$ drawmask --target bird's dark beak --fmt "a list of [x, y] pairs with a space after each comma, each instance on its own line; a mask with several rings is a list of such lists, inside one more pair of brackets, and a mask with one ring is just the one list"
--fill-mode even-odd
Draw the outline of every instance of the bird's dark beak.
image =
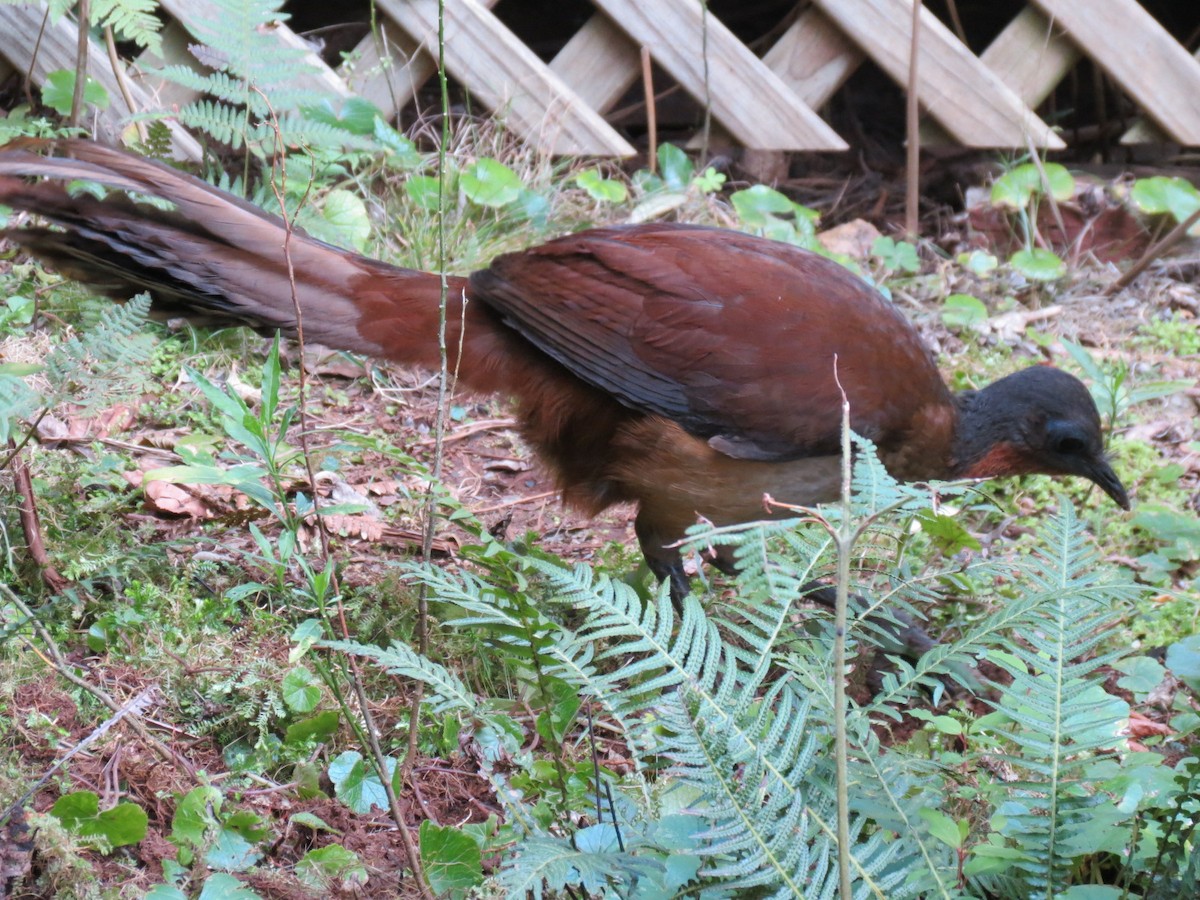
[[1124, 510], [1130, 510], [1129, 499], [1126, 490], [1118, 477], [1108, 462], [1102, 458], [1098, 458], [1087, 466], [1085, 471], [1081, 473], [1096, 484]]

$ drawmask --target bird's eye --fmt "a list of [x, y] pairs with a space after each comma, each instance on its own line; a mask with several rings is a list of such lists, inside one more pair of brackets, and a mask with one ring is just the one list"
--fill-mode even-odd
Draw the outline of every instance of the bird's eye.
[[1046, 424], [1045, 437], [1045, 446], [1049, 451], [1058, 455], [1069, 456], [1087, 455], [1091, 443], [1085, 429], [1078, 423], [1067, 420], [1053, 420]]
[[1082, 453], [1085, 449], [1085, 444], [1080, 438], [1074, 437], [1062, 437], [1055, 443], [1054, 448], [1055, 452], [1064, 455], [1076, 455]]

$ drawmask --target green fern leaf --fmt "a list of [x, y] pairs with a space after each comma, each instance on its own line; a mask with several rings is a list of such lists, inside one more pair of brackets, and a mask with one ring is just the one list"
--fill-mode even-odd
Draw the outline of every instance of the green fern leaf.
[[162, 24], [156, 14], [158, 7], [156, 0], [96, 0], [91, 10], [91, 21], [103, 27], [111, 27], [120, 39], [131, 41], [156, 53], [161, 53], [161, 37], [160, 32]]

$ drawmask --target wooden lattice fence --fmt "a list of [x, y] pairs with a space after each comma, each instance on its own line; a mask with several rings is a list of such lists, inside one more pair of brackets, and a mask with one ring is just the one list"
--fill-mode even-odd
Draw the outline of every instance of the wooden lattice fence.
[[[446, 58], [448, 73], [481, 105], [501, 116], [510, 130], [548, 153], [623, 157], [635, 153], [631, 143], [604, 117], [643, 75], [642, 50], [685, 91], [709, 108], [718, 134], [750, 149], [835, 151], [848, 145], [817, 113], [868, 58], [902, 86], [908, 81], [912, 0], [813, 0], [759, 57], [696, 0], [593, 0], [594, 14], [549, 61], [543, 61], [493, 13], [498, 0], [446, 0]], [[1101, 67], [1143, 116], [1122, 138], [1127, 143], [1165, 141], [1200, 146], [1200, 63], [1135, 0], [1031, 0], [978, 56], [928, 10], [921, 10], [916, 89], [925, 117], [924, 140], [984, 148], [1064, 148], [1064, 139], [1035, 110], [1085, 55]], [[327, 92], [365, 97], [395, 117], [435, 72], [438, 0], [377, 0], [379, 26], [336, 71], [312, 54], [312, 82]], [[0, 55], [39, 83], [51, 71], [75, 66], [77, 29], [69, 19], [47, 22], [44, 4], [0, 7]], [[171, 21], [165, 32], [163, 56], [172, 61], [187, 58], [188, 25], [215, 14], [208, 0], [160, 0]], [[145, 74], [158, 60], [141, 57], [131, 65], [133, 103], [139, 110], [167, 107], [191, 99], [176, 86], [160, 84]], [[89, 54], [89, 73], [119, 98], [109, 57], [96, 45]], [[131, 112], [119, 102], [96, 117], [102, 133], [112, 136]], [[178, 127], [172, 136], [177, 155], [195, 158], [200, 147]], [[281, 23], [273, 29], [274, 40], [303, 46], [302, 39]]]

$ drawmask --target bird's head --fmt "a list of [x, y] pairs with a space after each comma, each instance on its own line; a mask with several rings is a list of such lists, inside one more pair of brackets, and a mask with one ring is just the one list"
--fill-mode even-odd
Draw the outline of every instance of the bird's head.
[[1130, 509], [1125, 488], [1105, 458], [1099, 412], [1086, 387], [1077, 378], [1050, 366], [1034, 366], [1003, 378], [978, 391], [964, 393], [958, 397], [959, 414], [953, 458], [955, 474], [960, 477], [992, 477], [1025, 474], [1075, 475], [1090, 479], [1124, 509]]

